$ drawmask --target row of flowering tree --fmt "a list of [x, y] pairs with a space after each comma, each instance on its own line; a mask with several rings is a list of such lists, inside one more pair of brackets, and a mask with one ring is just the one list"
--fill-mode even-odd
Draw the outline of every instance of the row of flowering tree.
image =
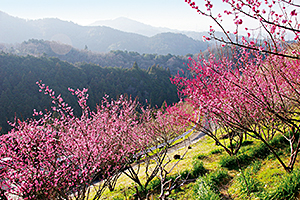
[[[135, 199], [143, 199], [150, 200], [151, 196], [160, 191], [159, 199], [166, 199], [171, 193], [171, 191], [188, 181], [179, 175], [174, 180], [167, 178], [179, 163], [181, 159], [183, 159], [189, 148], [184, 152], [176, 162], [171, 162], [175, 160], [170, 154], [170, 148], [178, 142], [178, 136], [182, 137], [190, 123], [187, 119], [192, 117], [189, 107], [182, 102], [178, 102], [176, 105], [170, 106], [164, 105], [153, 113], [156, 116], [148, 123], [143, 128], [152, 133], [152, 137], [149, 141], [150, 143], [149, 148], [145, 149], [138, 154], [133, 163], [127, 165], [127, 170], [122, 172], [135, 183], [136, 187], [131, 188], [135, 190]], [[149, 189], [150, 183], [156, 178], [160, 180], [160, 185], [156, 188]]]
[[[64, 101], [60, 95], [56, 96], [54, 91], [40, 81], [37, 81], [41, 91], [50, 96], [53, 102], [52, 111], [40, 112], [34, 111], [34, 118], [23, 122], [19, 120], [12, 124], [13, 128], [8, 134], [1, 136], [0, 140], [1, 170], [1, 184], [8, 196], [14, 195], [26, 199], [84, 199], [89, 198], [98, 200], [106, 188], [113, 189], [119, 174], [127, 168], [150, 147], [153, 146], [153, 141], [162, 137], [161, 132], [152, 125], [156, 118], [162, 118], [164, 114], [160, 112], [156, 114], [148, 107], [142, 109], [137, 101], [120, 96], [118, 100], [110, 100], [107, 95], [95, 111], [91, 111], [86, 103], [88, 98], [87, 89], [77, 90], [69, 89], [77, 98], [83, 114], [79, 117], [73, 115], [73, 109]], [[170, 128], [176, 124], [176, 119], [171, 117], [168, 112], [169, 117], [163, 123]]]
[[[207, 59], [200, 57], [196, 60], [190, 59], [189, 68], [192, 78], [183, 77], [179, 75], [172, 79], [173, 83], [177, 85], [181, 96], [192, 104], [200, 118], [205, 119], [206, 123], [198, 124], [198, 127], [225, 149], [231, 155], [237, 154], [244, 139], [248, 137], [252, 137], [261, 141], [265, 144], [278, 160], [284, 169], [288, 172], [292, 171], [300, 148], [300, 140], [299, 136], [300, 130], [299, 112], [300, 108], [299, 100], [300, 88], [300, 78], [299, 74], [300, 64], [299, 37], [300, 33], [297, 15], [297, 9], [300, 5], [291, 0], [275, 0], [271, 1], [265, 0], [224, 0], [220, 2], [229, 6], [229, 10], [224, 10], [225, 15], [233, 15], [233, 21], [237, 29], [231, 34], [223, 24], [223, 16], [219, 12], [216, 16], [213, 10], [213, 2], [205, 0], [205, 5], [201, 7], [189, 0], [184, 0], [199, 13], [212, 19], [223, 33], [224, 37], [217, 37], [211, 25], [209, 36], [203, 39], [213, 39], [223, 43], [219, 53], [215, 55], [211, 54]], [[290, 144], [290, 158], [287, 163], [279, 157], [274, 149], [269, 145], [269, 141], [278, 133], [282, 134]], [[255, 29], [267, 33], [255, 39], [250, 32], [255, 30], [245, 27], [248, 37], [239, 37], [238, 32], [243, 25], [244, 18], [257, 21], [260, 26]], [[286, 42], [285, 38], [288, 33], [293, 36], [293, 40]]]
[[[200, 59], [197, 61], [191, 60], [190, 69], [194, 77], [189, 79], [177, 76], [173, 80], [179, 88], [182, 95], [187, 96], [187, 101], [190, 101], [198, 111], [199, 116], [208, 120], [208, 124], [199, 125], [201, 129], [211, 137], [231, 155], [233, 155], [237, 153], [244, 139], [249, 136], [260, 140], [267, 145], [286, 171], [292, 171], [299, 149], [300, 142], [299, 137], [299, 120], [300, 78], [299, 74], [300, 60], [291, 60], [277, 56], [270, 56], [258, 62], [249, 62], [254, 55], [244, 50], [243, 55], [237, 62], [224, 57], [219, 60], [212, 56], [209, 60]], [[272, 139], [276, 133], [280, 133], [290, 142], [290, 159], [286, 165], [269, 144], [268, 141]], [[243, 67], [238, 69], [236, 63], [242, 61], [239, 65]]]

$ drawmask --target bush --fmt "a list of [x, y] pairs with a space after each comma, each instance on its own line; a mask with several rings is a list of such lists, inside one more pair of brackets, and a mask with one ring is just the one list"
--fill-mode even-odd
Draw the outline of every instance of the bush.
[[260, 144], [250, 149], [249, 150], [249, 156], [252, 158], [258, 158], [263, 159], [267, 157], [270, 153], [270, 151], [267, 146], [263, 143], [260, 143]]
[[194, 160], [193, 163], [193, 168], [191, 172], [191, 178], [199, 178], [197, 177], [202, 176], [208, 171], [204, 168], [203, 163], [203, 162], [199, 160]]
[[220, 197], [220, 193], [218, 187], [223, 181], [229, 177], [227, 171], [219, 169], [206, 175], [207, 176], [200, 177], [197, 181], [194, 190], [196, 198], [194, 199], [201, 200], [216, 200], [221, 199]]
[[113, 197], [113, 200], [123, 200], [124, 198], [124, 196], [116, 196], [118, 197]]
[[206, 154], [201, 154], [203, 153], [199, 154], [198, 155], [193, 158], [195, 159], [199, 159], [200, 160], [206, 158]]
[[239, 154], [237, 157], [238, 160], [240, 165], [242, 166], [249, 165], [251, 162], [253, 158], [254, 157], [252, 157], [247, 154]]
[[[249, 156], [253, 158], [257, 158], [264, 159], [270, 155], [271, 153], [271, 152], [268, 148], [264, 143], [259, 143], [258, 145], [254, 147], [249, 150]], [[269, 145], [273, 148], [281, 149], [289, 145], [288, 141], [281, 135], [276, 135], [269, 143]], [[277, 152], [278, 155], [281, 152]]]
[[[254, 173], [251, 169], [247, 168], [244, 172], [244, 178], [243, 175], [240, 173], [237, 177], [237, 185], [239, 185], [240, 193], [243, 194], [247, 194], [248, 189], [249, 191], [249, 193], [261, 192], [262, 191], [262, 187], [260, 182], [254, 177]], [[246, 184], [247, 181], [247, 185]], [[248, 185], [248, 187], [246, 186]]]
[[181, 178], [184, 179], [190, 178], [190, 175], [189, 170], [185, 170], [181, 172], [180, 171]]
[[283, 137], [283, 136], [279, 134], [280, 135], [276, 135], [270, 142], [270, 146], [272, 146], [274, 148], [282, 149], [290, 145], [288, 140]]
[[242, 146], [246, 146], [254, 144], [252, 143], [254, 142], [250, 140], [246, 140], [242, 142]]
[[159, 178], [156, 178], [154, 179], [148, 184], [147, 189], [148, 190], [152, 191], [160, 189], [161, 181]]
[[195, 191], [195, 199], [200, 200], [221, 200], [220, 196], [211, 188], [211, 185], [201, 178], [197, 181], [197, 189]]
[[237, 169], [236, 156], [225, 155], [221, 157], [219, 163], [222, 166], [220, 167], [225, 167], [229, 169]]
[[219, 186], [220, 185], [226, 180], [229, 178], [228, 172], [223, 169], [219, 169], [211, 173], [207, 176], [211, 181], [212, 182], [213, 182], [215, 186]]
[[[244, 146], [248, 146], [253, 144], [253, 141], [249, 140], [246, 140], [242, 142], [241, 146], [243, 147]], [[233, 148], [237, 147], [238, 144], [235, 142], [233, 142], [232, 145], [228, 145], [228, 148], [234, 147]]]
[[[199, 160], [194, 160], [193, 163], [193, 168], [190, 170], [185, 170], [180, 173], [181, 177], [181, 180], [186, 179], [192, 179], [197, 178], [200, 176], [204, 175], [207, 171], [204, 167], [203, 164], [203, 162]], [[160, 190], [161, 181], [159, 178], [155, 178], [149, 183], [147, 187], [147, 191], [156, 191]], [[165, 179], [170, 180], [170, 179], [174, 180], [177, 178], [178, 174], [176, 174], [168, 177]], [[138, 187], [139, 191], [144, 191], [139, 187]]]
[[223, 152], [224, 150], [225, 149], [217, 148], [219, 149], [214, 149], [210, 151], [210, 154], [218, 154]]
[[[232, 156], [226, 155], [221, 157], [219, 163], [222, 167], [225, 167], [229, 169], [238, 169], [238, 165], [237, 160], [238, 159], [239, 164], [242, 166], [248, 165], [252, 162], [251, 161], [258, 158], [263, 159], [270, 155], [270, 151], [268, 147], [263, 143], [259, 143], [259, 144], [254, 146], [248, 147], [242, 147], [237, 156]], [[280, 148], [284, 147], [287, 142], [283, 136], [279, 135], [278, 135], [271, 140], [269, 144], [273, 147], [280, 147]], [[253, 141], [244, 141], [242, 146], [246, 146], [253, 143]]]
[[180, 173], [180, 174], [183, 180], [184, 179], [188, 178], [192, 179], [200, 177], [198, 176], [202, 176], [208, 171], [204, 168], [203, 163], [203, 162], [199, 160], [194, 160], [193, 163], [193, 168], [189, 171], [190, 170], [185, 170]]
[[219, 163], [221, 166], [222, 167], [226, 167], [228, 169], [233, 169], [237, 170], [239, 167], [239, 163], [242, 166], [250, 164], [252, 159], [248, 154], [238, 154], [233, 156], [225, 155], [221, 157]]

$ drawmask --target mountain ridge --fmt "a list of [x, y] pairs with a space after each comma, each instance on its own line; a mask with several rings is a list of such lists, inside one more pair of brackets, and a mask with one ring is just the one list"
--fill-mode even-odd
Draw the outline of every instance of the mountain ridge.
[[124, 50], [142, 53], [148, 53], [167, 54], [169, 53], [177, 55], [185, 55], [190, 53], [194, 54], [204, 50], [207, 48], [207, 43], [193, 39], [181, 33], [173, 33], [169, 32], [162, 35], [158, 34], [151, 37], [144, 36], [136, 33], [125, 32], [105, 26], [83, 26], [76, 24], [73, 22], [64, 21], [56, 18], [50, 18], [34, 20], [26, 20], [12, 16], [0, 11], [0, 27], [5, 27], [0, 30], [0, 43], [20, 43], [32, 39], [41, 39], [50, 41], [54, 38], [59, 41], [59, 36], [66, 38], [69, 38], [73, 47], [80, 49], [87, 47], [92, 51], [101, 52], [108, 52], [112, 50]]
[[105, 26], [109, 27], [126, 32], [136, 33], [142, 35], [146, 36], [151, 37], [157, 34], [168, 32], [176, 33], [180, 33], [192, 38], [195, 40], [202, 40], [202, 39], [204, 35], [208, 36], [207, 32], [203, 31], [201, 32], [182, 30], [173, 29], [164, 27], [157, 27], [150, 25], [134, 20], [124, 17], [118, 17], [118, 18], [107, 20], [98, 20], [93, 23], [90, 24], [90, 26]]
[[124, 17], [119, 17], [115, 19], [105, 20], [98, 20], [91, 24], [89, 25], [92, 26], [105, 26], [119, 30], [126, 32], [136, 33], [142, 35], [149, 37], [151, 37], [157, 34], [166, 32], [170, 32], [179, 33], [180, 31], [163, 27], [156, 27], [134, 20]]

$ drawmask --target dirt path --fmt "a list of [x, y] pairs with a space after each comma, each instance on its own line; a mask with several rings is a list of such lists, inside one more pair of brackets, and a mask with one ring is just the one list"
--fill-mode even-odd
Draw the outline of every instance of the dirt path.
[[171, 153], [175, 151], [184, 147], [187, 147], [194, 143], [195, 143], [205, 136], [205, 133], [204, 133], [200, 131], [194, 131], [194, 133], [186, 139], [172, 146], [168, 149], [168, 153]]

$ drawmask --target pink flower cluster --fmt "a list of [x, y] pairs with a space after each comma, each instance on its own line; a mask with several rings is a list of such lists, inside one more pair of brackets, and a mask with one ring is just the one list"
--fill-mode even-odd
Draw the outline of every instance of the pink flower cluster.
[[[236, 30], [229, 31], [223, 23], [224, 19], [220, 13], [214, 14], [213, 11], [213, 3], [208, 0], [203, 0], [204, 7], [203, 9], [194, 2], [190, 0], [185, 0], [191, 8], [196, 9], [198, 13], [211, 18], [225, 35], [228, 38], [226, 42], [224, 38], [220, 38], [214, 35], [214, 32], [210, 31], [211, 38], [217, 39], [218, 41], [235, 44], [239, 41], [233, 42], [229, 34], [227, 33], [239, 34], [239, 27], [243, 26], [249, 35], [254, 32], [259, 36], [267, 37], [270, 41], [269, 43], [272, 47], [268, 52], [277, 52], [282, 42], [285, 42], [288, 33], [295, 35], [294, 40], [299, 41], [300, 29], [299, 19], [297, 17], [297, 9], [300, 5], [299, 2], [292, 0], [288, 1], [282, 0], [270, 0], [272, 1], [264, 0], [219, 0], [220, 4], [224, 3], [231, 8], [223, 11], [227, 15], [231, 15], [233, 19], [233, 23], [236, 27]], [[259, 27], [250, 26], [254, 24], [259, 24]], [[251, 23], [244, 23], [246, 19]], [[248, 44], [240, 44], [244, 46]], [[213, 31], [215, 29], [209, 28]]]
[[[174, 107], [169, 107], [163, 112], [152, 113], [149, 107], [137, 109], [139, 105], [137, 101], [120, 96], [118, 100], [110, 100], [108, 96], [104, 97], [101, 104], [97, 106], [96, 111], [91, 111], [87, 105], [88, 94], [87, 89], [75, 90], [69, 88], [70, 92], [78, 98], [78, 102], [82, 110], [81, 116], [75, 116], [71, 107], [62, 99], [61, 95], [55, 96], [55, 92], [40, 81], [36, 82], [42, 91], [52, 99], [54, 112], [45, 113], [34, 111], [34, 118], [23, 122], [19, 120], [13, 124], [14, 128], [6, 135], [0, 137], [1, 173], [1, 179], [10, 187], [6, 192], [27, 199], [68, 199], [73, 196], [79, 199], [85, 199], [90, 186], [95, 178], [108, 182], [113, 175], [119, 173], [126, 165], [131, 163], [135, 155], [153, 144], [153, 138], [158, 138], [161, 133], [159, 127], [154, 128], [159, 120], [160, 126], [176, 127], [181, 128], [187, 123], [173, 116], [170, 111]], [[153, 120], [154, 116], [158, 120]]]
[[[194, 78], [186, 78], [179, 75], [172, 80], [177, 86], [181, 95], [187, 97], [186, 101], [191, 102], [195, 109], [199, 109], [200, 116], [208, 118], [211, 122], [217, 124], [221, 127], [227, 127], [233, 130], [238, 130], [245, 134], [254, 135], [253, 137], [262, 139], [267, 141], [273, 137], [276, 131], [282, 132], [289, 141], [295, 142], [291, 148], [291, 155], [296, 156], [299, 149], [294, 147], [300, 144], [300, 140], [294, 141], [293, 136], [300, 130], [296, 122], [299, 116], [298, 110], [300, 107], [299, 101], [300, 95], [300, 78], [299, 74], [300, 66], [300, 60], [293, 60], [273, 55], [264, 58], [258, 51], [250, 51], [244, 48], [241, 52], [235, 53], [231, 59], [224, 57], [217, 59], [211, 54], [209, 59], [200, 58], [197, 60], [190, 59], [189, 69]], [[288, 165], [282, 164], [286, 170], [292, 169], [295, 160], [291, 159]], [[285, 135], [287, 132], [294, 133], [287, 136]]]

